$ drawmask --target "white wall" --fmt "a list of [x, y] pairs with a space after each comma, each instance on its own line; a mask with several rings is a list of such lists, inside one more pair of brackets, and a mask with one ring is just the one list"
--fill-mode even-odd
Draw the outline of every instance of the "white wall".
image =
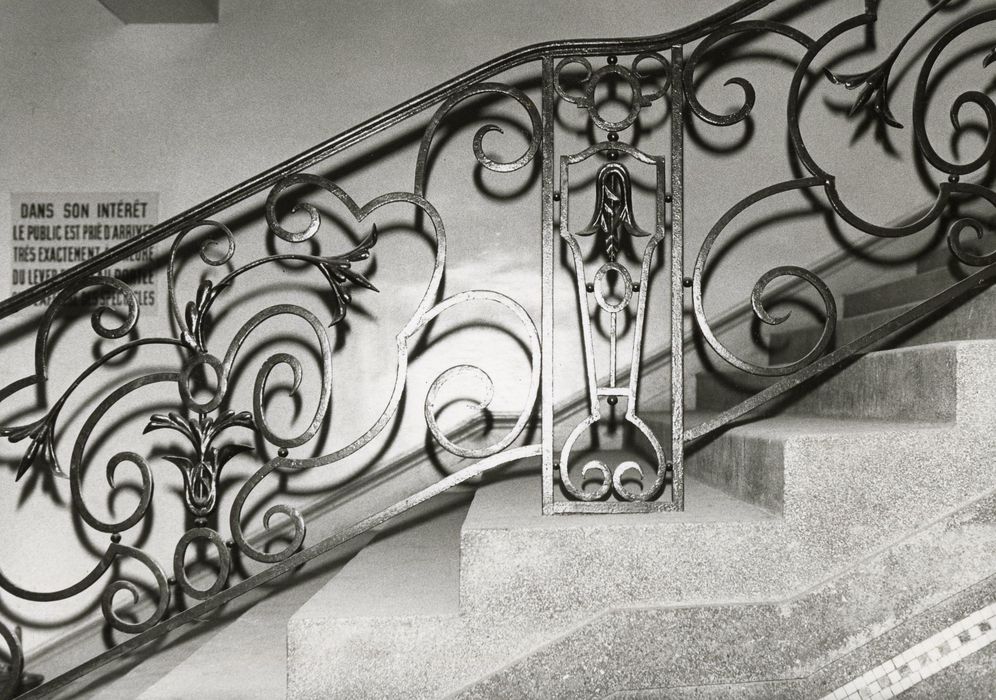
[[[542, 40], [567, 37], [640, 35], [680, 27], [724, 6], [726, 2], [629, 2], [624, 11], [593, 1], [394, 0], [365, 2], [223, 0], [219, 25], [124, 26], [94, 0], [3, 0], [0, 17], [0, 232], [10, 231], [9, 192], [158, 191], [164, 219], [450, 76], [510, 49]], [[482, 196], [473, 185], [472, 136], [477, 123], [449, 139], [440, 134], [428, 195], [447, 223], [449, 265], [446, 294], [483, 286], [513, 295], [539, 323], [539, 187], [528, 171], [482, 177], [489, 188], [524, 193], [506, 202]], [[299, 452], [320, 454], [349, 442], [381, 411], [394, 377], [393, 337], [425, 286], [434, 251], [402, 228], [388, 231], [375, 250], [377, 294], [357, 290], [356, 304], [369, 314], [351, 313], [349, 340], [335, 355], [332, 421], [326, 435]], [[757, 88], [753, 141], [730, 160], [686, 144], [688, 270], [704, 236], [720, 213], [757, 188], [792, 177], [786, 156], [784, 116], [791, 61], [802, 55], [798, 46], [778, 37], [763, 42], [777, 57], [719, 70], [701, 91], [702, 102], [717, 110], [736, 105], [738, 89], [721, 87], [726, 78], [743, 73]], [[894, 78], [893, 108], [907, 129], [892, 133], [899, 155], [888, 155], [869, 136], [851, 143], [854, 125], [822, 100], [847, 105], [854, 95], [824, 84], [814, 93], [804, 124], [813, 153], [841, 178], [841, 191], [855, 210], [885, 224], [931, 198], [915, 174], [910, 146], [914, 71]], [[495, 407], [515, 410], [522, 405], [529, 361], [506, 333], [476, 330], [443, 337], [412, 369], [411, 393], [400, 427], [342, 465], [293, 479], [286, 502], [305, 503], [356, 473], [374, 468], [424, 439], [421, 405], [427, 384], [445, 367], [482, 356], [499, 384]], [[0, 510], [5, 537], [0, 550], [0, 568], [18, 582], [44, 589], [70, 584], [91, 566], [95, 555], [78, 545], [67, 513], [37, 486], [26, 498], [5, 468]], [[723, 258], [706, 300], [711, 313], [742, 302], [759, 275], [775, 264], [807, 264], [840, 248], [817, 215], [801, 214], [764, 230]], [[331, 172], [360, 204], [385, 191], [410, 190], [417, 145], [426, 116], [372, 143], [389, 147], [375, 164], [346, 154], [316, 172]], [[216, 329], [219, 355], [238, 326], [265, 303], [309, 299], [320, 318], [324, 312], [313, 295], [321, 280], [274, 269], [233, 291], [234, 310]], [[174, 467], [153, 458], [159, 493], [154, 535], [145, 546], [167, 564], [184, 524]], [[562, 270], [557, 302], [566, 326], [558, 333], [557, 398], [582, 388], [570, 277]], [[86, 491], [105, 515], [107, 489], [99, 474], [108, 457], [120, 449], [149, 450], [150, 441], [140, 435], [150, 408], [123, 408], [124, 427], [95, 454]], [[53, 352], [51, 385], [63, 387], [90, 357], [93, 334], [84, 322], [60, 338]], [[3, 384], [30, 371], [31, 323], [3, 320]], [[927, 4], [884, 0], [877, 56], [884, 56]], [[858, 0], [838, 0], [813, 4], [794, 24], [815, 35], [862, 7]], [[266, 254], [267, 235], [255, 198], [239, 223], [239, 260]], [[300, 417], [289, 418], [290, 399], [275, 396], [272, 414], [300, 429], [315, 406], [316, 367], [304, 354], [306, 383]], [[303, 345], [288, 341], [255, 352], [232, 399], [232, 409], [250, 408], [252, 376], [266, 354]], [[75, 429], [86, 416], [84, 401], [67, 408], [61, 453], [67, 467]], [[505, 157], [518, 155], [525, 143], [517, 135], [490, 135], [487, 141]], [[723, 130], [696, 124], [706, 141], [720, 145], [738, 140], [744, 126]], [[31, 622], [47, 618], [46, 606], [25, 605], [4, 594], [2, 603]], [[318, 234], [323, 253], [340, 252], [350, 246], [332, 226]], [[801, 197], [791, 195], [758, 210], [759, 216], [808, 207]], [[944, 135], [949, 90], [939, 93], [930, 123]], [[989, 85], [978, 61], [959, 68], [971, 87]], [[513, 73], [539, 106], [535, 67]], [[143, 335], [170, 334], [164, 317], [143, 319]], [[192, 296], [200, 269], [193, 263], [181, 281], [185, 301]], [[471, 315], [515, 328], [511, 318], [478, 306]], [[384, 230], [410, 216], [404, 208], [376, 219]], [[648, 151], [666, 152], [667, 137], [654, 135], [641, 145]], [[656, 317], [651, 348], [667, 336], [666, 320]], [[243, 456], [228, 471], [247, 476], [255, 462]], [[54, 633], [49, 629], [27, 629], [29, 647]], [[577, 221], [588, 216], [591, 201], [581, 198], [573, 210]], [[148, 364], [176, 363], [174, 354], [152, 352]], [[980, 141], [971, 134], [962, 141], [963, 153], [975, 153]], [[581, 142], [564, 135], [557, 151], [575, 150]], [[497, 106], [489, 110], [521, 120], [520, 109]], [[118, 501], [117, 518], [133, 506], [127, 494]], [[460, 319], [455, 315], [435, 328], [435, 338]], [[855, 70], [873, 65], [867, 56], [845, 65]], [[93, 392], [109, 390], [109, 375], [93, 383]], [[177, 398], [153, 393], [165, 411]], [[8, 248], [0, 245], [0, 267], [6, 272]], [[6, 444], [0, 453], [10, 461], [19, 452]], [[229, 489], [220, 510], [226, 514], [235, 490]], [[561, 116], [576, 123], [577, 113], [568, 105]], [[107, 540], [89, 535], [97, 553]], [[806, 3], [776, 3], [776, 7], [798, 8]], [[3, 274], [0, 291], [6, 297], [9, 281]], [[68, 502], [66, 483], [55, 487]]]

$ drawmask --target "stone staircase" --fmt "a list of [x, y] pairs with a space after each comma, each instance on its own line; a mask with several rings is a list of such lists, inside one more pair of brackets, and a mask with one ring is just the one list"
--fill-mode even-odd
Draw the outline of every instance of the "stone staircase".
[[[996, 315], [993, 292], [987, 289], [963, 305], [907, 331], [887, 349], [877, 350], [689, 451], [685, 513], [624, 516], [540, 516], [539, 464], [518, 464], [476, 489], [435, 498], [330, 563], [308, 566], [261, 603], [205, 625], [148, 666], [128, 664], [73, 689], [72, 696], [108, 698], [540, 697], [689, 698], [910, 697], [996, 697], [996, 651], [986, 617], [970, 618], [996, 601], [996, 435]], [[836, 343], [843, 343], [965, 275], [942, 254], [925, 257], [914, 277], [845, 295]], [[699, 375], [689, 427], [769, 383], [732, 374]], [[785, 361], [814, 337], [806, 328], [771, 337], [772, 361]], [[942, 636], [959, 623], [958, 634], [979, 637], [959, 653]], [[652, 417], [663, 435], [669, 417]], [[916, 648], [932, 639], [943, 639], [935, 648]]]

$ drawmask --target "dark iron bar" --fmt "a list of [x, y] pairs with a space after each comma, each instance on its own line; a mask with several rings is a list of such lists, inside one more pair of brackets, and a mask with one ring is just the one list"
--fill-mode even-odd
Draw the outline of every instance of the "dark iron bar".
[[[100, 624], [132, 637], [45, 682], [25, 669], [21, 636], [0, 622], [9, 660], [0, 665], [0, 699], [43, 697], [278, 578], [470, 479], [525, 459], [540, 472], [542, 487], [534, 506], [545, 515], [660, 513], [685, 509], [685, 450], [847, 364], [884, 341], [996, 281], [996, 251], [984, 255], [968, 245], [966, 233], [982, 238], [989, 222], [951, 209], [971, 199], [996, 208], [996, 194], [980, 176], [996, 157], [996, 103], [983, 91], [959, 93], [950, 111], [957, 136], [961, 107], [978, 107], [988, 121], [981, 155], [966, 163], [950, 162], [935, 150], [925, 123], [938, 55], [965, 33], [996, 18], [991, 8], [950, 24], [917, 59], [922, 61], [912, 107], [913, 148], [939, 175], [932, 204], [898, 223], [880, 226], [855, 214], [837, 190], [837, 176], [823, 167], [805, 143], [799, 115], [814, 79], [856, 91], [852, 110], [885, 129], [901, 125], [889, 106], [889, 74], [911, 40], [941, 12], [962, 6], [952, 0], [931, 3], [879, 64], [855, 74], [811, 70], [822, 50], [842, 34], [874, 26], [877, 2], [812, 38], [781, 19], [747, 19], [774, 0], [743, 0], [677, 31], [638, 38], [550, 41], [514, 50], [427, 90], [50, 279], [0, 303], [0, 319], [52, 297], [34, 328], [34, 361], [4, 356], [25, 374], [0, 387], [0, 402], [34, 387], [47, 403], [22, 424], [0, 426], [0, 437], [23, 446], [14, 482], [26, 474], [66, 477], [78, 526], [110, 540], [80, 580], [56, 591], [20, 587], [0, 567], [0, 590], [20, 600], [51, 603], [99, 588]], [[705, 312], [704, 281], [715, 268], [719, 238], [754, 206], [787, 193], [820, 199], [824, 214], [878, 240], [911, 236], [944, 222], [952, 261], [977, 271], [831, 352], [839, 307], [826, 277], [844, 263], [772, 266], [755, 281], [748, 304], [710, 320]], [[476, 359], [446, 366], [426, 387], [421, 409], [426, 442], [403, 457], [407, 466], [446, 452], [457, 470], [426, 488], [396, 489], [412, 495], [313, 544], [306, 542], [307, 522], [320, 508], [253, 502], [254, 491], [266, 478], [334, 465], [384, 437], [367, 484], [387, 482], [381, 462], [408, 416], [409, 368], [436, 319], [470, 302], [507, 316], [529, 365], [519, 412], [488, 408], [498, 385]], [[447, 233], [443, 215], [427, 196], [435, 137], [456, 107], [483, 94], [519, 110], [528, 145], [518, 157], [502, 160], [481, 145], [489, 132], [502, 132], [503, 117], [479, 127], [471, 142], [477, 168], [504, 174], [539, 165], [539, 234], [515, 245], [540, 244], [540, 323], [513, 296], [485, 287], [446, 291]], [[726, 113], [713, 112], [698, 99], [699, 84], [717, 68], [703, 59], [732, 38], [768, 33], [793, 44], [803, 57], [794, 65], [785, 108], [794, 179], [749, 185], [754, 191], [717, 216], [686, 273], [689, 204], [685, 197], [686, 133], [692, 120], [720, 129], [752, 119], [756, 91], [745, 77], [726, 81], [742, 91], [742, 104]], [[333, 393], [332, 356], [348, 333], [329, 335], [354, 310], [353, 295], [377, 295], [378, 232], [373, 212], [397, 203], [413, 209], [417, 230], [435, 256], [423, 295], [392, 341], [397, 363], [377, 416], [346, 443], [327, 439]], [[304, 170], [433, 107], [418, 147], [412, 189], [381, 193], [361, 205], [338, 183]], [[293, 371], [295, 393], [309, 364], [290, 352], [273, 352], [260, 362], [251, 398], [234, 398], [229, 387], [242, 377], [239, 354], [258, 328], [276, 316], [303, 325], [320, 379], [306, 384], [316, 407], [299, 434], [283, 435], [267, 421], [275, 367]], [[800, 358], [786, 364], [744, 359], [722, 343], [718, 332], [744, 320], [775, 327], [789, 317], [772, 313], [767, 306], [805, 288], [820, 295], [823, 321], [819, 339]], [[764, 390], [696, 426], [686, 427], [685, 349], [697, 340], [741, 374], [774, 378]], [[268, 301], [226, 339], [211, 338], [232, 282], [286, 264], [321, 275], [321, 310], [308, 310], [292, 298]], [[138, 334], [139, 298], [129, 283], [106, 272], [112, 264], [171, 238], [166, 274], [171, 328], [160, 338]], [[179, 470], [187, 527], [172, 546], [171, 568], [159, 564], [159, 547], [121, 542], [151, 512], [156, 474], [153, 458]], [[99, 342], [122, 341], [70, 367], [68, 387], [49, 397], [50, 345], [59, 334], [60, 312], [82, 300], [97, 304], [89, 323]], [[126, 423], [180, 443], [158, 455], [121, 450], [98, 429], [134, 393], [149, 387], [174, 400], [158, 413], [133, 412]], [[303, 185], [321, 190], [357, 229], [346, 250], [322, 251], [313, 239], [325, 215], [316, 205], [294, 199], [291, 210], [311, 218], [301, 231], [284, 227], [277, 212], [287, 191]], [[234, 263], [237, 238], [225, 222], [209, 218], [262, 191], [268, 191], [262, 213], [267, 232], [296, 248]], [[84, 476], [100, 451], [113, 451], [104, 474], [113, 498], [121, 487], [138, 492], [135, 509], [120, 520], [101, 519], [82, 498]], [[176, 361], [142, 375], [130, 367], [84, 402], [75, 394], [89, 378], [126, 365], [136, 349], [153, 346]], [[442, 412], [458, 379], [485, 388], [472, 419], [444, 431]], [[222, 470], [229, 461], [264, 445], [268, 456], [237, 482], [231, 510], [219, 518]], [[198, 259], [218, 274], [203, 274], [195, 292], [175, 283], [194, 231], [205, 239]], [[542, 64], [541, 103], [524, 89], [489, 79], [530, 61]], [[554, 373], [565, 356], [578, 360], [576, 396], [555, 401]], [[202, 560], [213, 560], [210, 586], [195, 586], [186, 556], [194, 542]], [[650, 318], [668, 321], [667, 345], [644, 361]], [[667, 398], [641, 406], [648, 369], [660, 370]], [[118, 567], [125, 558], [145, 568], [155, 582], [141, 590]], [[669, 121], [669, 146], [660, 152], [641, 134]], [[553, 345], [564, 322], [579, 341], [571, 354]], [[236, 555], [269, 567], [238, 581]], [[113, 475], [124, 462], [142, 483], [115, 484]], [[61, 468], [63, 431], [75, 433], [68, 469]], [[125, 613], [113, 600], [123, 590], [140, 603]], [[267, 498], [298, 498], [283, 480]], [[572, 114], [585, 126], [573, 136], [560, 131]], [[66, 405], [76, 412], [72, 431], [58, 423]], [[336, 506], [360, 490], [355, 480], [340, 490]], [[645, 448], [609, 446], [608, 432]], [[195, 603], [171, 616], [177, 594]], [[980, 61], [984, 69], [996, 63], [995, 47]], [[255, 535], [243, 530], [256, 517], [264, 524]], [[555, 284], [569, 293], [555, 309]], [[650, 426], [670, 408], [669, 426]], [[597, 98], [613, 82], [608, 102]], [[151, 609], [139, 623], [131, 615]]]
[[660, 50], [695, 40], [726, 24], [758, 11], [775, 0], [739, 0], [728, 8], [689, 26], [672, 32], [632, 39], [588, 39], [546, 42], [522, 48], [482, 64], [357, 125], [295, 156], [156, 226], [151, 229], [33, 287], [0, 302], [0, 320], [57, 292], [69, 284], [94, 274], [139, 251], [177, 234], [199, 221], [207, 219], [247, 198], [272, 186], [285, 177], [310, 167], [359, 143], [453, 96], [468, 86], [523, 64], [541, 59], [545, 56], [600, 55], [611, 53], [639, 53]]
[[760, 408], [764, 405], [801, 385], [818, 377], [860, 354], [863, 350], [939, 310], [961, 297], [990, 284], [996, 277], [996, 264], [991, 264], [914, 307], [898, 315], [884, 324], [830, 353], [819, 360], [792, 375], [780, 380], [741, 403], [685, 431], [684, 439], [687, 446], [722, 429], [738, 419]]

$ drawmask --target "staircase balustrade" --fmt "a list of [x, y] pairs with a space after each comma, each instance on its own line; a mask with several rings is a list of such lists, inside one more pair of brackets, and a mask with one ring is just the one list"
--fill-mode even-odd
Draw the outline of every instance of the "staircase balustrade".
[[[88, 363], [80, 352], [77, 378], [47, 403], [40, 417], [0, 428], [0, 435], [24, 448], [15, 479], [39, 471], [68, 479], [79, 526], [107, 536], [106, 549], [82, 580], [58, 590], [25, 589], [0, 566], [0, 588], [9, 596], [36, 602], [64, 600], [101, 585], [100, 609], [108, 626], [131, 637], [45, 683], [26, 677], [20, 638], [0, 623], [9, 654], [1, 697], [36, 697], [60, 688], [269, 582], [432, 497], [511, 462], [539, 458], [543, 485], [536, 504], [547, 514], [656, 512], [685, 509], [683, 456], [687, 447], [849, 360], [895, 333], [991, 282], [996, 275], [996, 253], [982, 254], [965, 243], [966, 234], [982, 235], [987, 225], [977, 218], [956, 218], [946, 232], [953, 259], [978, 271], [841, 348], [832, 348], [838, 306], [829, 286], [817, 273], [799, 266], [777, 265], [756, 280], [750, 299], [757, 320], [772, 327], [787, 319], [770, 311], [773, 284], [794, 280], [815, 290], [823, 305], [823, 329], [816, 344], [796, 361], [774, 366], [745, 358], [723, 343], [704, 309], [705, 280], [716, 243], [745, 212], [775, 195], [797, 191], [823, 199], [842, 222], [873, 237], [910, 237], [941, 221], [956, 202], [971, 198], [996, 206], [996, 191], [970, 180], [996, 161], [996, 103], [979, 88], [963, 92], [949, 109], [955, 132], [969, 104], [985, 115], [985, 144], [976, 159], [954, 163], [938, 153], [925, 124], [936, 62], [952, 41], [996, 19], [993, 8], [970, 14], [934, 39], [920, 63], [910, 122], [920, 156], [940, 175], [934, 204], [914, 220], [893, 227], [872, 223], [850, 209], [832, 171], [807, 146], [799, 112], [813, 81], [828, 81], [854, 92], [852, 114], [886, 130], [903, 126], [890, 105], [890, 77], [908, 42], [954, 2], [935, 1], [881, 63], [847, 76], [821, 65], [826, 47], [846, 33], [862, 31], [877, 22], [876, 2], [816, 38], [777, 20], [753, 18], [773, 0], [745, 0], [682, 30], [638, 39], [561, 41], [533, 45], [480, 65], [0, 304], [0, 319], [43, 305], [32, 361], [3, 352], [7, 367], [27, 366], [23, 376], [0, 390], [0, 404], [23, 392], [49, 389], [50, 346], [61, 321], [89, 302], [93, 331], [104, 344], [118, 343]], [[465, 461], [433, 485], [318, 542], [308, 542], [306, 517], [291, 505], [273, 505], [262, 515], [263, 530], [284, 535], [276, 551], [246, 534], [247, 502], [261, 483], [332, 466], [374, 442], [396, 418], [405, 395], [410, 359], [428, 326], [468, 305], [511, 318], [530, 360], [524, 404], [498, 437], [481, 446], [447, 433], [438, 417], [455, 382], [478, 383], [487, 391], [478, 408], [486, 412], [495, 385], [490, 375], [474, 364], [456, 364], [438, 375], [425, 393], [424, 416], [430, 442]], [[500, 174], [538, 167], [540, 191], [537, 249], [541, 255], [541, 315], [537, 322], [520, 301], [486, 287], [445, 295], [448, 231], [426, 191], [434, 140], [441, 126], [471, 98], [520, 108], [528, 123], [526, 149], [510, 160], [490, 155], [489, 143], [504, 131], [494, 122], [477, 129], [472, 152], [481, 168]], [[700, 102], [698, 67], [728, 42], [773, 34], [797, 44], [803, 53], [794, 69], [786, 109], [790, 150], [799, 172], [796, 178], [762, 186], [719, 216], [694, 258], [690, 276], [685, 273], [684, 141], [690, 118], [720, 128], [746, 123], [755, 107], [755, 87], [743, 77], [726, 81], [742, 90], [742, 103], [732, 111], [718, 113]], [[434, 264], [414, 312], [396, 335], [397, 373], [381, 413], [358, 437], [325, 454], [306, 454], [327, 423], [333, 395], [333, 330], [347, 321], [359, 296], [378, 294], [372, 269], [383, 234], [373, 222], [381, 209], [411, 211], [434, 250]], [[93, 435], [119, 403], [149, 390], [174, 408], [148, 415], [145, 432], [181, 438], [182, 449], [152, 458], [135, 446], [116, 452], [104, 469], [111, 490], [123, 462], [140, 476], [139, 501], [125, 517], [110, 520], [95, 513], [82, 494]], [[291, 436], [272, 427], [266, 409], [273, 372], [280, 367], [292, 371], [295, 391], [304, 379], [302, 359], [284, 351], [267, 357], [255, 376], [252, 405], [230, 405], [236, 364], [247, 341], [280, 316], [306, 324], [321, 377], [309, 387], [319, 395], [307, 428]], [[381, 132], [395, 129], [435, 107], [418, 147], [411, 191], [390, 191], [362, 203], [323, 175], [306, 172]], [[701, 423], [686, 425], [684, 349], [692, 341], [702, 342], [742, 373], [774, 377], [770, 387]], [[313, 310], [289, 303], [262, 305], [226, 344], [211, 334], [230, 292], [267, 267], [318, 275], [327, 289], [327, 309]], [[180, 471], [189, 526], [176, 543], [171, 570], [124, 537], [146, 528], [157, 481], [152, 459], [168, 461]], [[140, 305], [131, 286], [109, 274], [113, 265], [160, 242], [170, 242], [166, 268], [172, 336], [139, 336]], [[656, 313], [669, 318], [669, 427], [653, 430], [639, 406], [647, 318]], [[579, 324], [586, 392], [581, 418], [560, 435], [555, 428], [555, 325]], [[239, 237], [224, 217], [257, 193], [265, 193], [265, 229], [292, 250], [238, 261]], [[579, 441], [605, 421], [624, 424], [643, 442], [645, 459], [619, 461], [581, 449]], [[124, 378], [99, 399], [75, 435], [61, 433], [62, 408], [89, 376], [113, 368]], [[322, 207], [295, 194], [318, 189], [365, 233], [350, 249], [326, 250], [317, 236], [327, 217]], [[225, 536], [216, 521], [226, 464], [238, 456], [275, 451], [238, 485]], [[572, 110], [586, 115], [590, 145], [575, 153], [557, 151], [558, 113]], [[668, 151], [659, 154], [638, 137], [641, 117], [658, 106], [670, 121]], [[134, 376], [130, 358], [150, 345], [175, 352], [176, 367]], [[191, 292], [177, 284], [178, 271], [191, 261], [189, 238], [206, 240], [197, 252], [201, 262], [216, 271]], [[524, 64], [540, 66], [540, 105], [521, 87], [492, 80]], [[215, 560], [217, 572], [207, 588], [194, 584], [185, 561], [192, 545]], [[135, 620], [114, 603], [120, 591], [149, 603], [146, 619]], [[144, 589], [117, 573], [125, 559], [146, 569], [155, 583]], [[553, 308], [557, 280], [576, 291], [576, 308]], [[649, 216], [633, 202], [638, 179], [654, 202]], [[266, 565], [254, 574], [236, 575], [235, 556]], [[996, 45], [978, 53], [982, 71], [996, 61]], [[625, 108], [613, 111], [600, 96], [609, 85], [622, 86], [610, 101]], [[586, 178], [594, 192], [592, 203], [571, 185]], [[684, 319], [689, 298], [695, 322], [687, 332]], [[648, 296], [658, 277], [663, 277], [656, 300]], [[174, 605], [178, 594], [191, 603], [182, 609]], [[537, 419], [539, 441], [529, 439]], [[64, 467], [64, 443], [73, 447]]]

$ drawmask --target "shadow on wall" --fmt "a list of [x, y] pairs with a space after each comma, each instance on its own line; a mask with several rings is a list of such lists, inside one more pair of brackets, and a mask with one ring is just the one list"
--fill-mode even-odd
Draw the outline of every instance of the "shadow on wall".
[[[521, 413], [525, 441], [534, 441], [537, 429], [531, 370], [539, 360], [525, 321], [539, 318], [538, 233], [515, 231], [528, 245], [494, 223], [514, 207], [530, 211], [537, 231], [541, 172], [534, 115], [517, 96], [535, 96], [542, 84], [534, 75], [456, 106], [427, 138], [424, 125], [375, 141], [320, 172], [189, 232], [173, 252], [161, 251], [143, 270], [170, 277], [176, 312], [132, 324], [128, 310], [114, 309], [92, 320], [119, 343], [110, 358], [109, 336], [92, 342], [85, 318], [94, 308], [83, 297], [61, 309], [47, 336], [45, 356], [34, 360], [50, 374], [0, 417], [4, 426], [33, 426], [0, 455], [7, 478], [21, 477], [8, 505], [50, 527], [69, 517], [77, 548], [58, 566], [40, 569], [36, 583], [44, 584], [55, 569], [88, 570], [106, 551], [107, 526], [140, 514], [127, 545], [172, 554], [177, 532], [227, 527], [220, 514], [234, 512], [238, 523], [267, 522], [271, 508], [299, 507], [394, 468], [411, 448], [426, 453], [437, 478], [460, 462], [439, 443], [483, 412], [476, 434], [459, 434], [465, 450], [485, 450], [519, 424], [505, 415]], [[822, 195], [805, 188], [791, 201], [774, 201], [722, 232], [702, 277], [702, 288], [761, 277], [774, 251], [808, 255], [804, 241], [827, 233], [839, 249], [884, 269], [902, 267], [937, 247], [970, 202], [957, 201], [916, 244], [870, 250], [838, 217]], [[778, 123], [779, 143], [752, 113], [731, 131], [687, 119], [687, 162], [754, 160], [760, 153], [784, 155], [790, 177], [807, 174]], [[703, 102], [727, 95], [714, 85], [732, 65], [792, 70], [799, 60], [799, 47], [775, 45], [750, 32], [733, 34], [702, 55], [695, 73]], [[568, 303], [573, 311], [558, 315], [558, 347], [569, 347], [559, 402], [573, 400], [584, 387], [579, 343], [582, 312], [570, 283], [575, 268], [566, 247], [558, 242], [559, 308]], [[101, 598], [83, 593], [57, 610], [0, 599], [0, 614], [30, 631], [57, 630], [91, 616]], [[562, 101], [556, 112], [559, 155], [578, 152], [602, 139], [584, 112]], [[852, 147], [868, 141], [899, 162], [898, 131], [870, 110], [858, 110], [850, 122]], [[234, 415], [230, 431], [211, 433], [190, 411], [174, 420], [177, 429], [147, 437], [152, 415], [167, 415], [187, 402]], [[762, 305], [774, 315], [794, 309], [793, 323], [824, 323], [825, 305], [812, 292], [767, 295]], [[630, 145], [664, 154], [671, 114], [664, 106], [636, 117]], [[804, 104], [842, 119], [851, 113], [855, 95], [839, 89], [823, 95], [815, 68], [801, 95]], [[218, 577], [219, 552], [209, 539], [197, 539], [180, 560], [189, 580], [210, 581]], [[933, 70], [927, 97], [947, 95], [947, 82], [988, 46], [977, 43], [961, 47]], [[32, 311], [4, 328], [11, 356], [29, 358], [42, 315]], [[577, 220], [596, 221], [599, 211], [596, 167], [571, 182]], [[630, 209], [640, 230], [653, 229], [655, 181], [634, 173]], [[864, 66], [880, 53], [873, 26], [867, 27], [858, 43], [835, 52], [827, 67]], [[960, 19], [955, 17], [903, 58], [890, 75], [893, 92], [908, 87], [929, 46]], [[984, 118], [965, 115], [947, 143], [956, 158], [989, 135]], [[668, 308], [667, 252], [662, 244], [650, 270], [649, 308]], [[520, 165], [502, 181], [478, 159], [449, 159], [470, 131], [491, 162]], [[625, 113], [630, 97], [622, 80], [608, 80], [595, 94], [595, 107], [602, 113]], [[78, 487], [99, 514], [88, 517], [73, 509], [60, 470], [89, 474]], [[618, 441], [619, 422], [610, 420], [602, 432], [593, 427], [579, 447], [592, 455]], [[773, 342], [757, 319], [736, 352], [766, 354]], [[98, 498], [101, 467], [128, 445], [147, 451], [109, 467], [111, 489]], [[267, 554], [295, 545], [295, 529], [284, 522], [262, 546]], [[642, 88], [652, 92], [666, 89], [667, 68], [649, 63], [641, 73]], [[592, 316], [597, 348], [604, 349], [612, 337], [609, 314], [596, 308]], [[251, 575], [258, 564], [231, 546], [231, 582]], [[929, 164], [918, 154], [913, 163], [926, 196], [939, 192]], [[593, 234], [582, 253], [590, 277], [607, 243]], [[667, 319], [652, 320], [647, 353], [666, 345]], [[626, 307], [615, 341], [631, 343], [637, 331], [633, 311]], [[621, 239], [617, 259], [638, 266], [642, 258], [633, 238]], [[139, 599], [155, 600], [159, 594], [147, 571], [136, 575]], [[803, 16], [814, 3], [796, 2], [772, 18], [785, 22]], [[719, 369], [715, 353], [699, 341], [695, 350], [703, 366]], [[623, 297], [627, 280], [618, 275], [607, 281], [608, 296]], [[706, 232], [688, 230], [689, 255], [693, 260]], [[215, 352], [212, 360], [184, 366], [190, 350]], [[494, 290], [504, 298], [456, 296], [481, 287]], [[978, 184], [992, 188], [996, 163], [984, 167]], [[71, 387], [54, 420], [49, 410], [62, 400], [50, 386]], [[585, 73], [575, 65], [563, 77], [577, 88]], [[138, 625], [145, 609], [120, 611], [120, 618]], [[5, 565], [5, 575], [31, 577], [30, 567]], [[153, 500], [147, 478], [152, 476], [168, 499]], [[117, 558], [109, 569], [113, 581], [129, 573]], [[203, 515], [187, 503], [191, 498], [212, 502]], [[111, 646], [121, 636], [106, 625], [102, 643]], [[426, 313], [451, 298], [461, 299], [439, 314]], [[172, 601], [178, 611], [192, 604], [188, 594]], [[253, 474], [261, 475], [259, 488], [245, 486]], [[748, 192], [763, 187], [748, 173]], [[22, 548], [40, 547], [44, 532]], [[110, 402], [120, 386], [133, 387]]]

